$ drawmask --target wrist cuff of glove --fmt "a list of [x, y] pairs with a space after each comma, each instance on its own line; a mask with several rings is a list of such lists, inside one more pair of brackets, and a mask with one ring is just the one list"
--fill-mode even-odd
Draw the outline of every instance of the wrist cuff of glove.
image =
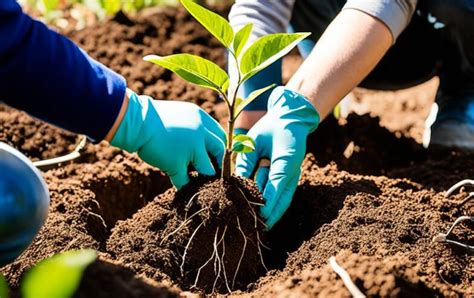
[[270, 96], [268, 103], [268, 112], [276, 112], [280, 114], [280, 117], [284, 117], [288, 115], [297, 116], [298, 119], [308, 126], [309, 132], [313, 132], [318, 126], [320, 122], [320, 117], [318, 112], [307, 98], [299, 93], [280, 85], [279, 87], [275, 88]]
[[248, 129], [240, 128], [235, 128], [234, 131], [234, 135], [246, 135], [248, 133]]
[[112, 145], [132, 153], [138, 151], [143, 140], [140, 136], [140, 132], [144, 124], [145, 117], [147, 113], [149, 102], [149, 98], [141, 98], [134, 92], [127, 88], [127, 92], [129, 99], [129, 103], [125, 114], [113, 138], [110, 143]]

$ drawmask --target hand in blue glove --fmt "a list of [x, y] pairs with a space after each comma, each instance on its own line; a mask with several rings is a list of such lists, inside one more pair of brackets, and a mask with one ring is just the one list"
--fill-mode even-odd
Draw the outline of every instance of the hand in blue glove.
[[261, 210], [261, 214], [270, 230], [279, 219], [281, 218], [290, 205], [294, 193], [296, 189], [301, 172], [300, 168], [306, 152], [306, 142], [308, 134], [315, 130], [320, 122], [319, 114], [308, 100], [303, 96], [285, 87], [276, 87], [269, 97], [267, 114], [254, 125], [247, 134], [256, 141], [256, 151], [245, 154], [239, 154], [237, 158], [236, 174], [249, 178], [257, 167], [260, 159], [266, 158], [271, 160], [270, 168], [260, 168], [256, 175], [256, 182], [263, 194], [265, 205]]
[[12, 261], [20, 255], [30, 244], [39, 231], [46, 219], [49, 206], [49, 196], [47, 187], [40, 173], [26, 157], [13, 148], [3, 143], [0, 143], [0, 267]]
[[221, 126], [209, 115], [195, 104], [175, 101], [158, 101], [146, 96], [138, 96], [128, 89], [129, 101], [127, 110], [111, 142], [115, 146], [130, 152], [137, 152], [141, 159], [153, 166], [157, 167], [168, 175], [175, 186], [179, 189], [189, 182], [188, 165], [192, 164], [200, 174], [211, 176], [217, 174], [208, 155], [215, 157], [220, 167], [225, 149], [226, 135]]

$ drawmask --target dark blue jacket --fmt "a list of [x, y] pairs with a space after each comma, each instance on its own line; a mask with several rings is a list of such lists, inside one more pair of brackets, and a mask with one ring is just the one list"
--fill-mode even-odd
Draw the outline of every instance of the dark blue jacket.
[[25, 111], [38, 118], [74, 132], [85, 134], [95, 140], [99, 141], [103, 139], [113, 124], [119, 112], [125, 94], [126, 84], [124, 78], [109, 69], [91, 58], [67, 38], [48, 29], [44, 24], [33, 20], [23, 12], [15, 0], [0, 0], [0, 100], [11, 106]]

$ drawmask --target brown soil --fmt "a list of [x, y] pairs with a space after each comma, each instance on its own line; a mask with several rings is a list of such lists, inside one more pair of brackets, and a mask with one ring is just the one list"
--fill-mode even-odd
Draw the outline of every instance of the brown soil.
[[[344, 123], [328, 118], [310, 139], [302, 176], [291, 207], [280, 222], [265, 237], [271, 251], [263, 250], [264, 262], [270, 271], [263, 271], [255, 242], [246, 251], [233, 295], [253, 296], [349, 296], [342, 281], [327, 264], [329, 257], [336, 255], [340, 265], [346, 269], [359, 289], [369, 296], [427, 297], [434, 296], [474, 296], [473, 257], [466, 251], [449, 245], [430, 242], [437, 233], [446, 231], [458, 216], [474, 213], [472, 202], [459, 208], [458, 204], [466, 195], [466, 191], [447, 199], [442, 192], [456, 182], [474, 176], [474, 155], [455, 151], [425, 151], [420, 144], [423, 122], [433, 98], [436, 82], [432, 81], [418, 88], [396, 92], [371, 92], [356, 90], [356, 104], [368, 113], [362, 116], [351, 114]], [[103, 144], [87, 146], [85, 154], [79, 160], [44, 172], [52, 198], [48, 220], [29, 249], [13, 263], [0, 269], [11, 285], [17, 287], [25, 271], [39, 261], [57, 252], [80, 248], [94, 248], [100, 252], [100, 260], [89, 267], [76, 296], [130, 297], [187, 295], [198, 290], [191, 287], [195, 280], [181, 276], [179, 267], [187, 240], [200, 222], [209, 222], [208, 226], [190, 247], [185, 268], [192, 277], [194, 269], [212, 254], [216, 229], [226, 223], [232, 224], [233, 215], [221, 222], [217, 216], [201, 214], [184, 229], [168, 237], [169, 241], [160, 244], [164, 237], [183, 223], [186, 203], [196, 190], [195, 183], [179, 194], [170, 188], [169, 180], [159, 171], [143, 163], [139, 158]], [[144, 55], [189, 52], [215, 60], [224, 67], [225, 54], [218, 44], [182, 10], [160, 9], [145, 12], [134, 20], [121, 16], [70, 35], [92, 55], [125, 76], [131, 88], [159, 99], [171, 99], [195, 102], [220, 120], [225, 116], [224, 106], [214, 93], [187, 84], [174, 75], [141, 60]], [[0, 106], [0, 140], [13, 145], [33, 159], [42, 159], [66, 153], [73, 149], [78, 137], [42, 123], [6, 106]], [[222, 182], [211, 181], [194, 202], [191, 212], [199, 210], [218, 196], [217, 202], [234, 202], [235, 189], [223, 187]], [[226, 249], [225, 265], [235, 268], [235, 261], [242, 250], [242, 238], [234, 225], [225, 237]], [[462, 225], [455, 230], [455, 239], [474, 245], [473, 225]], [[216, 274], [209, 267], [197, 287], [210, 294]], [[296, 55], [285, 60], [285, 76], [289, 77], [300, 61]], [[250, 221], [253, 217], [242, 212], [243, 228], [250, 239], [255, 239]], [[227, 292], [220, 278], [216, 286], [222, 294]], [[249, 197], [256, 195], [250, 186], [245, 188]]]
[[[398, 256], [392, 256], [382, 259], [355, 254], [343, 249], [336, 257], [336, 260], [342, 268], [346, 268], [356, 286], [369, 297], [428, 297], [440, 294], [426, 287], [417, 274], [416, 265], [408, 259]], [[302, 270], [300, 274], [287, 279], [276, 282], [259, 290], [263, 292], [267, 295], [272, 295], [300, 297], [352, 297], [352, 296], [342, 281], [330, 265], [326, 265], [316, 270]]]

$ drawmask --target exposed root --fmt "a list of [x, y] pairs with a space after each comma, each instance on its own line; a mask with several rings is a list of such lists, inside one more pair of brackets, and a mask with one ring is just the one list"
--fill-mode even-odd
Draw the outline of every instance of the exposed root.
[[265, 206], [263, 203], [259, 203], [251, 201], [248, 200], [248, 203], [254, 205], [261, 206], [261, 207]]
[[185, 221], [187, 220], [188, 212], [194, 199], [200, 194], [201, 194], [202, 191], [200, 191], [198, 192], [192, 196], [188, 202], [185, 207]]
[[[177, 256], [180, 270], [181, 277], [185, 278], [190, 273], [189, 269], [194, 273], [190, 281], [191, 289], [199, 289], [204, 286], [208, 292], [215, 293], [219, 291], [226, 291], [230, 293], [239, 285], [240, 278], [247, 280], [246, 272], [241, 272], [247, 264], [246, 257], [251, 257], [253, 266], [259, 266], [259, 262], [267, 272], [269, 270], [265, 264], [261, 247], [269, 249], [262, 241], [257, 229], [266, 225], [258, 215], [257, 206], [264, 206], [263, 204], [251, 201], [247, 197], [244, 189], [237, 186], [241, 196], [235, 193], [238, 203], [239, 209], [250, 209], [241, 211], [247, 212], [236, 218], [237, 226], [234, 221], [228, 226], [228, 219], [221, 223], [215, 222], [218, 227], [212, 225], [208, 226], [205, 221], [196, 223], [196, 217], [212, 207], [205, 207], [189, 216], [192, 210], [196, 210], [195, 205], [202, 191], [194, 194], [189, 200], [185, 201], [183, 221], [178, 223], [176, 228], [161, 240], [161, 245], [178, 233], [184, 229], [190, 237], [181, 245], [185, 249]], [[212, 252], [206, 250], [202, 251], [192, 243], [201, 242], [201, 237], [208, 242], [212, 242]], [[243, 242], [238, 241], [239, 245], [232, 247], [232, 251], [226, 245], [226, 240], [235, 242], [234, 237], [240, 238], [238, 234], [242, 234]], [[249, 247], [259, 249], [251, 252], [247, 251]], [[194, 264], [192, 268], [188, 268], [190, 263]], [[197, 228], [190, 230], [191, 225]], [[253, 226], [257, 230], [253, 232]]]
[[257, 238], [259, 245], [260, 245], [266, 249], [269, 250], [271, 250], [271, 248], [265, 245], [261, 240], [258, 231], [257, 234]]
[[258, 250], [262, 265], [267, 273], [269, 271], [266, 265], [265, 264], [263, 257], [263, 256], [260, 245], [257, 245]]
[[[199, 268], [196, 276], [195, 281], [192, 287], [195, 288], [197, 288], [197, 282], [198, 284], [200, 274], [202, 269], [208, 265], [214, 258], [216, 251], [217, 250], [213, 250], [213, 252], [210, 258]], [[219, 226], [216, 231], [216, 233], [214, 239], [214, 243], [218, 242], [217, 241], [217, 234], [218, 236]]]
[[[213, 291], [214, 294], [216, 285], [219, 279], [221, 274], [221, 270], [223, 269], [223, 258], [221, 259], [219, 255], [218, 246], [220, 243], [224, 241], [225, 235], [227, 230], [227, 226], [225, 226], [224, 231], [221, 238], [217, 244], [214, 241], [215, 259], [215, 271], [216, 277], [213, 284], [212, 293]], [[216, 263], [218, 269], [216, 273]], [[216, 236], [218, 232], [217, 230], [216, 234]], [[228, 287], [228, 284], [225, 285]]]
[[186, 220], [185, 219], [181, 225], [176, 229], [170, 233], [168, 234], [161, 240], [160, 244], [161, 246], [164, 242], [166, 240], [171, 236], [175, 234], [185, 227], [188, 223], [190, 223], [192, 218], [196, 216], [202, 212], [210, 208], [207, 207], [205, 208], [203, 208], [196, 212], [192, 215]]
[[204, 223], [205, 222], [201, 222], [194, 232], [193, 233], [188, 241], [188, 242], [185, 248], [184, 253], [182, 257], [182, 261], [180, 266], [180, 270], [182, 277], [184, 274], [184, 266], [187, 253], [190, 245], [193, 239], [197, 233]]
[[[230, 294], [231, 290], [228, 282], [227, 273], [227, 272], [225, 268], [225, 264], [224, 260], [225, 256], [225, 236], [223, 239], [223, 246], [222, 263], [223, 271], [225, 283], [228, 291]], [[227, 230], [227, 225], [226, 228]]]
[[264, 205], [260, 203], [252, 202], [251, 201], [247, 199], [244, 192], [242, 191], [240, 187], [237, 187], [237, 188], [240, 192], [247, 203], [249, 207], [250, 213], [251, 211], [252, 216], [254, 216], [255, 222], [254, 227], [257, 228], [257, 222], [259, 221], [266, 227], [268, 226], [259, 218], [251, 205], [252, 204], [261, 206], [265, 206]]
[[339, 276], [352, 296], [356, 298], [364, 298], [366, 297], [357, 287], [351, 279], [350, 275], [347, 272], [347, 271], [338, 264], [335, 257], [333, 256], [329, 259], [329, 263], [332, 268]]
[[246, 250], [247, 242], [247, 237], [241, 228], [240, 224], [240, 220], [238, 216], [237, 219], [238, 228], [242, 235], [244, 240], [244, 243], [241, 256], [240, 256], [238, 264], [234, 273], [232, 284], [232, 288], [234, 288], [235, 284], [235, 281], [238, 273]]

